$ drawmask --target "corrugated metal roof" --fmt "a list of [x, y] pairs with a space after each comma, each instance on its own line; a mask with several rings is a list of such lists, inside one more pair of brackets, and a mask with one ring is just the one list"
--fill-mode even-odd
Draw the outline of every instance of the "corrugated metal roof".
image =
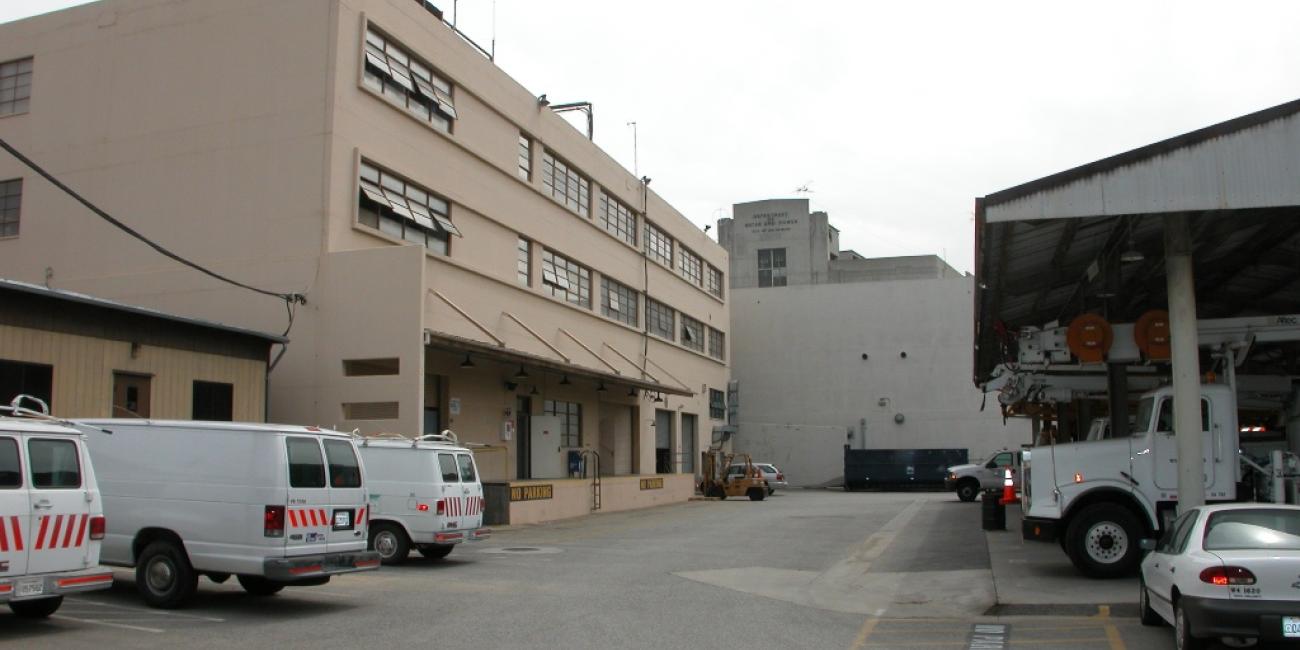
[[278, 335], [230, 326], [215, 322], [179, 316], [151, 309], [126, 304], [75, 292], [50, 288], [34, 284], [13, 280], [0, 278], [0, 290], [11, 290], [79, 303], [112, 310], [208, 328], [257, 338], [276, 343], [287, 343], [289, 339]]

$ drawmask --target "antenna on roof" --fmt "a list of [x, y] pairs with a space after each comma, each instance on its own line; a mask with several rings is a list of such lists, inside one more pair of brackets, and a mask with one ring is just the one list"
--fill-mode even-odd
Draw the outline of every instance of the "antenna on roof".
[[810, 189], [810, 185], [814, 182], [810, 180], [795, 188], [794, 192], [797, 194], [807, 194], [814, 193], [814, 191]]

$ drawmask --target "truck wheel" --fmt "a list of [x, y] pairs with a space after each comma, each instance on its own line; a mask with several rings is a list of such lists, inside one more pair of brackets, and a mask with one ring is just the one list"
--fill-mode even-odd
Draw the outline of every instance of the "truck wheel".
[[709, 488], [707, 496], [721, 499], [725, 500], [726, 496], [724, 488], [719, 485], [715, 484]]
[[1164, 622], [1158, 613], [1154, 611], [1150, 604], [1150, 596], [1144, 580], [1140, 575], [1139, 582], [1139, 600], [1140, 620], [1143, 625], [1148, 626], [1161, 626]]
[[747, 495], [751, 501], [762, 501], [767, 496], [763, 488], [749, 488]]
[[276, 594], [284, 588], [284, 584], [273, 581], [261, 576], [249, 575], [238, 575], [237, 579], [242, 588], [248, 593], [255, 596], [268, 596]]
[[394, 524], [386, 522], [382, 522], [372, 525], [370, 532], [370, 549], [378, 552], [383, 565], [395, 565], [405, 561], [409, 554], [410, 543], [404, 530]]
[[955, 491], [960, 500], [964, 502], [973, 502], [979, 494], [980, 490], [980, 485], [978, 481], [966, 479], [960, 482], [956, 487]]
[[184, 550], [171, 541], [159, 540], [149, 544], [140, 555], [137, 562], [136, 573], [137, 588], [146, 603], [153, 607], [167, 609], [177, 608], [186, 603], [196, 591], [198, 575], [192, 567]]
[[428, 544], [419, 546], [418, 550], [423, 557], [431, 559], [441, 559], [446, 557], [453, 549], [455, 545]]
[[63, 599], [63, 595], [35, 600], [15, 601], [9, 603], [9, 607], [15, 615], [22, 618], [35, 619], [47, 618], [60, 608]]
[[1098, 503], [1088, 506], [1073, 518], [1066, 531], [1066, 547], [1068, 555], [1077, 568], [1088, 577], [1099, 578], [1114, 578], [1130, 574], [1137, 565], [1141, 555], [1138, 543], [1142, 529], [1136, 517], [1125, 507], [1111, 503]]

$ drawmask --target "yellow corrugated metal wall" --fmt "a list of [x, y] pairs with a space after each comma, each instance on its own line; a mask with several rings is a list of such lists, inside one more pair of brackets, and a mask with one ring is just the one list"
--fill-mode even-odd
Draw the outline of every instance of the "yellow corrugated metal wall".
[[71, 418], [112, 417], [113, 372], [123, 372], [151, 376], [151, 417], [157, 419], [190, 419], [192, 414], [192, 389], [195, 380], [233, 384], [233, 420], [238, 421], [264, 421], [266, 362], [146, 345], [141, 345], [133, 359], [131, 343], [41, 330], [0, 325], [0, 359], [53, 365], [53, 415]]

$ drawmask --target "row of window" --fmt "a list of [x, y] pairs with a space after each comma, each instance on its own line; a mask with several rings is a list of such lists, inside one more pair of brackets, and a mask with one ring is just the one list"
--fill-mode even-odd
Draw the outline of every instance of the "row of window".
[[[72, 440], [34, 438], [27, 440], [27, 457], [30, 483], [35, 489], [75, 489], [81, 487], [81, 473], [77, 447]], [[24, 481], [18, 441], [11, 437], [0, 437], [0, 489], [22, 488]]]
[[[569, 402], [554, 400], [543, 400], [543, 414], [547, 415], [558, 416], [560, 421], [560, 447], [581, 447], [583, 443], [582, 434], [582, 404], [575, 402]], [[711, 388], [709, 392], [710, 400], [710, 418], [718, 421], [726, 418], [725, 392]], [[684, 418], [689, 414], [683, 414]]]
[[[0, 403], [8, 404], [16, 395], [25, 394], [40, 398], [54, 411], [53, 394], [53, 381], [54, 369], [53, 365], [14, 361], [0, 359]], [[114, 371], [112, 377], [112, 417], [151, 417], [152, 392], [150, 375]], [[228, 383], [194, 380], [192, 384], [191, 420], [231, 421], [233, 417], [233, 384]]]
[[[677, 310], [647, 296], [646, 301], [646, 329], [651, 334], [672, 341], [678, 341], [678, 331], [683, 346], [725, 361], [725, 334], [687, 315], [681, 314], [681, 329], [677, 330]], [[587, 309], [592, 309], [592, 271], [581, 264], [549, 249], [542, 248], [542, 288], [549, 295]], [[600, 292], [600, 309], [602, 315], [634, 327], [640, 326], [640, 292], [602, 274]], [[520, 236], [517, 242], [517, 278], [522, 285], [531, 287], [531, 258], [532, 242]]]
[[[363, 83], [441, 131], [450, 133], [457, 114], [454, 104], [452, 83], [440, 76], [427, 64], [371, 26], [367, 26], [365, 37]], [[674, 240], [663, 231], [647, 221], [645, 243], [649, 256], [675, 271], [688, 281], [721, 298], [724, 286], [722, 271], [704, 263], [701, 257], [678, 243], [674, 252]], [[541, 177], [543, 192], [576, 214], [590, 219], [592, 181], [549, 149], [543, 149]], [[384, 215], [364, 214], [367, 224], [400, 238], [422, 244], [438, 253], [446, 254], [449, 240], [436, 228], [422, 223], [421, 214], [410, 218], [395, 204], [392, 209], [398, 216], [415, 221], [416, 228], [398, 218], [385, 219]], [[598, 219], [602, 228], [633, 247], [638, 245], [637, 213], [629, 206], [602, 191], [598, 206]], [[517, 172], [522, 180], [532, 183], [533, 139], [520, 132], [517, 144]], [[569, 292], [558, 279], [553, 285], [568, 300]], [[377, 207], [385, 207], [385, 202], [363, 188]]]
[[19, 235], [20, 212], [23, 182], [22, 178], [0, 181], [0, 237], [13, 237]]
[[400, 177], [363, 159], [359, 173], [359, 204], [358, 219], [360, 223], [400, 239], [421, 245], [437, 254], [448, 255], [451, 235], [462, 236], [450, 218], [450, 204], [447, 200], [416, 184]]

